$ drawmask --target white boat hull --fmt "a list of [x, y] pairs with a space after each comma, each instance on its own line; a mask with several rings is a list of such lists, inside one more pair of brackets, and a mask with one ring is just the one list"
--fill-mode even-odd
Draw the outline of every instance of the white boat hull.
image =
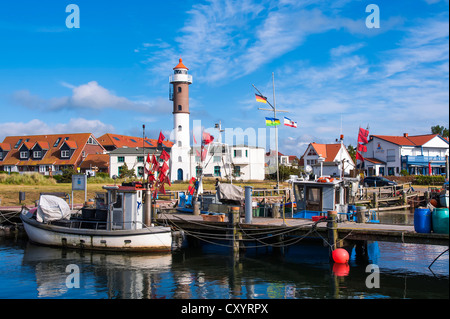
[[27, 235], [32, 242], [39, 244], [50, 246], [99, 250], [120, 251], [149, 251], [153, 252], [170, 251], [172, 244], [172, 235], [170, 227], [156, 226], [135, 230], [111, 230], [77, 229], [40, 223], [22, 213], [21, 218]]

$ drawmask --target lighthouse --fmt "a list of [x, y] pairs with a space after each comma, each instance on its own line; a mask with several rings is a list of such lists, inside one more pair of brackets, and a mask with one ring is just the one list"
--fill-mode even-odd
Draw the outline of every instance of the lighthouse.
[[190, 131], [189, 118], [190, 114], [189, 109], [189, 85], [192, 84], [192, 76], [188, 74], [188, 69], [183, 63], [180, 57], [178, 65], [173, 68], [174, 73], [170, 75], [169, 80], [170, 84], [169, 89], [169, 98], [173, 103], [173, 131], [172, 139], [174, 142], [171, 152], [171, 180], [186, 180], [190, 178]]

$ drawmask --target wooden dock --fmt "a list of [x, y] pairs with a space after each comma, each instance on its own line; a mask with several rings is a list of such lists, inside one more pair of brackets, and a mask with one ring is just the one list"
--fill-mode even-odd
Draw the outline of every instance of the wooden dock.
[[[337, 224], [337, 238], [338, 246], [345, 246], [347, 242], [358, 241], [382, 241], [402, 243], [449, 246], [449, 234], [423, 233], [418, 233], [414, 231], [414, 226], [395, 225], [368, 223], [341, 222]], [[244, 223], [242, 216], [240, 221], [236, 226], [243, 239], [257, 233], [267, 233], [271, 232], [292, 236], [304, 236], [328, 239], [329, 233], [329, 227], [326, 222], [322, 222], [316, 223], [311, 220], [303, 219], [293, 219], [267, 218], [258, 217], [253, 219], [251, 224]], [[230, 231], [230, 224], [225, 217], [225, 222], [218, 222], [204, 221], [202, 216], [196, 216], [188, 214], [165, 214], [158, 214], [158, 222], [166, 223], [180, 229], [198, 234], [203, 233], [225, 233]]]

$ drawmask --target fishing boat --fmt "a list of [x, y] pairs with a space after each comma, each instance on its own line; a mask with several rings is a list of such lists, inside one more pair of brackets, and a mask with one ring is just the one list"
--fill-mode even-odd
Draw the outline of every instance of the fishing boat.
[[41, 195], [38, 207], [32, 210], [23, 209], [20, 216], [27, 234], [31, 242], [43, 245], [97, 250], [120, 251], [142, 251], [155, 252], [170, 251], [172, 246], [172, 232], [170, 227], [151, 224], [150, 205], [145, 205], [146, 189], [138, 185], [130, 186], [102, 186], [107, 192], [102, 198], [96, 198], [96, 207], [84, 207], [80, 213], [74, 213], [63, 199], [49, 195]]
[[[348, 200], [349, 195], [357, 190], [358, 180], [354, 178], [347, 178], [337, 179], [321, 177], [315, 180], [297, 180], [293, 182], [293, 188], [296, 205], [294, 209], [293, 218], [311, 219], [316, 220], [321, 217], [327, 216], [327, 211], [336, 211], [340, 221], [356, 221], [356, 210], [354, 205], [349, 205]], [[368, 217], [367, 222], [375, 223], [379, 222], [377, 215], [374, 211], [363, 212]]]

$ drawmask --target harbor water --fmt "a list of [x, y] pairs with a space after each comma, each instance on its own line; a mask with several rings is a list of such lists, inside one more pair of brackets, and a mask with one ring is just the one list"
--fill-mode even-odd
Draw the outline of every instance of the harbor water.
[[[284, 249], [259, 248], [249, 250], [236, 259], [228, 248], [214, 245], [187, 247], [166, 254], [111, 253], [84, 251], [45, 247], [32, 244], [25, 239], [0, 238], [0, 299], [208, 299], [404, 299], [449, 299], [449, 262], [448, 251], [431, 264], [449, 246], [440, 246], [378, 242], [368, 244], [369, 260], [359, 261], [353, 251], [348, 265], [333, 264], [329, 261], [327, 247], [316, 241], [307, 242]], [[385, 223], [413, 224], [413, 213], [398, 212], [380, 215], [380, 220]]]

